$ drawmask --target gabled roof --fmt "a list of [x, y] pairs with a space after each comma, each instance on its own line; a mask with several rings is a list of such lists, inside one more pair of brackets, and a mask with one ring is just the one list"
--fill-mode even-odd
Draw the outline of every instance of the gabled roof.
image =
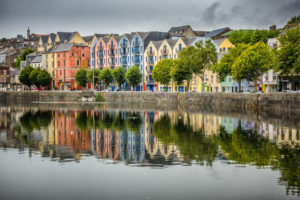
[[211, 31], [211, 32], [205, 35], [205, 37], [209, 38], [217, 36], [222, 34], [226, 32], [229, 32], [231, 29], [228, 27], [224, 27], [226, 28], [223, 28]]
[[113, 36], [113, 37], [116, 41], [117, 43], [121, 40], [122, 36]]
[[90, 35], [92, 36], [86, 36], [82, 37], [85, 42], [91, 42], [93, 39], [94, 35]]
[[104, 37], [108, 34], [95, 34], [95, 35], [97, 38]]
[[74, 45], [75, 44], [66, 43], [68, 44], [62, 43], [58, 45], [53, 49], [53, 52], [65, 52], [70, 50]]
[[186, 29], [191, 28], [192, 29], [190, 25], [183, 25], [185, 26], [171, 27], [168, 32], [170, 33], [171, 32], [181, 31], [185, 31]]
[[47, 44], [48, 40], [48, 36], [49, 38], [48, 34], [47, 36], [42, 36], [40, 37], [43, 45], [46, 44]]
[[31, 62], [32, 63], [41, 63], [42, 61], [42, 55], [37, 55], [36, 58], [35, 56]]
[[195, 37], [193, 38], [183, 38], [183, 42], [184, 42], [186, 46], [191, 46], [195, 41], [195, 40], [199, 39]]
[[49, 36], [51, 40], [52, 43], [55, 43], [56, 34], [52, 33], [49, 35]]
[[225, 38], [221, 39], [213, 40], [218, 46], [226, 39]]
[[161, 41], [152, 41], [152, 42], [156, 49], [159, 49], [162, 44], [164, 40], [159, 40]]
[[178, 40], [179, 39], [175, 39], [175, 40], [170, 38], [170, 39], [165, 40], [167, 41], [167, 42], [170, 46], [172, 49], [174, 47]]
[[64, 41], [70, 42], [70, 40], [79, 32], [57, 32], [57, 34], [60, 40], [60, 42], [63, 42], [61, 43], [66, 42]]

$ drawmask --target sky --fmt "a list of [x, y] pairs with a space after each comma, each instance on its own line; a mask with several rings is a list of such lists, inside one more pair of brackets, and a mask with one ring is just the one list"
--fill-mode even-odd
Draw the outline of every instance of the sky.
[[18, 34], [26, 35], [28, 25], [32, 33], [46, 34], [59, 31], [77, 31], [83, 36], [92, 35], [95, 33], [117, 33], [121, 34], [136, 31], [168, 31], [172, 26], [191, 25], [194, 30], [208, 31], [224, 27], [229, 27], [233, 29], [268, 29], [269, 26], [274, 24], [281, 28], [292, 16], [300, 15], [300, 0], [204, 0], [0, 0], [0, 38], [5, 37], [14, 37]]

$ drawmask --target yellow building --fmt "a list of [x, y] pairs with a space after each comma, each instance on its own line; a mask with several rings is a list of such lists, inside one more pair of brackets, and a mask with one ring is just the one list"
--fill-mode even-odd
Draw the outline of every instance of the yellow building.
[[57, 32], [55, 40], [55, 44], [66, 43], [80, 44], [84, 44], [85, 45], [86, 43], [84, 39], [82, 38], [78, 32]]
[[230, 49], [235, 47], [229, 40], [228, 38], [222, 38], [224, 39], [212, 40], [218, 45], [220, 53], [223, 54], [228, 53]]
[[158, 84], [153, 82], [152, 72], [154, 68], [158, 61], [158, 50], [160, 47], [162, 43], [162, 41], [151, 41], [145, 49], [144, 54], [144, 78], [145, 82], [144, 89], [145, 87], [147, 91], [158, 91]]

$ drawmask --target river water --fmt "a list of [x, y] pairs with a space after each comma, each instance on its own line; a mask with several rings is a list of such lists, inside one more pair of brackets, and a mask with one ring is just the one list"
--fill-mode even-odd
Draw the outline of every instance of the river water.
[[1, 105], [0, 110], [0, 199], [148, 199], [260, 199], [300, 199], [300, 124], [296, 117], [291, 116], [284, 120], [274, 116], [244, 115], [240, 113], [225, 113], [202, 111], [166, 110], [132, 109], [103, 105], [99, 105], [93, 108], [80, 106], [31, 105], [15, 106]]

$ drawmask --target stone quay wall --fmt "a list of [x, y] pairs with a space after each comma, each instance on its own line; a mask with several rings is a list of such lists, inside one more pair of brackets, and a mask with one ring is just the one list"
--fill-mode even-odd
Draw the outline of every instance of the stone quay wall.
[[11, 103], [9, 104], [19, 103], [46, 102], [74, 102], [93, 101], [97, 95], [102, 95], [102, 100], [106, 102], [123, 104], [124, 103], [130, 103], [142, 105], [151, 105], [155, 107], [173, 107], [178, 105], [190, 108], [208, 107], [221, 108], [224, 110], [235, 110], [244, 109], [268, 111], [290, 110], [294, 112], [300, 112], [300, 93], [274, 93], [266, 94], [244, 93], [196, 93], [192, 92], [184, 93], [154, 92], [103, 92], [81, 91], [72, 92], [64, 91], [25, 91], [23, 92], [0, 92], [0, 102]]

